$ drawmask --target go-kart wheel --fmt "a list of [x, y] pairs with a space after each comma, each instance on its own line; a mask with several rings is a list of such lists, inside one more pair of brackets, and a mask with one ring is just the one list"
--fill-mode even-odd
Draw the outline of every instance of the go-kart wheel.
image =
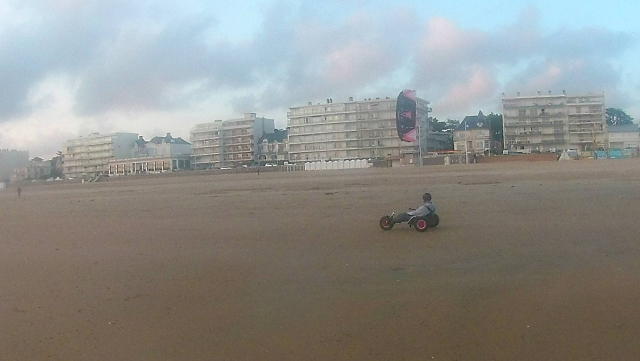
[[424, 219], [420, 219], [415, 222], [415, 229], [419, 232], [423, 232], [427, 230], [429, 226], [428, 222]]
[[389, 216], [385, 216], [380, 219], [379, 224], [382, 229], [386, 231], [389, 230], [390, 230], [393, 228], [393, 224]]
[[439, 218], [437, 214], [436, 214], [432, 216], [429, 222], [429, 227], [433, 227], [434, 228], [438, 226], [439, 224]]

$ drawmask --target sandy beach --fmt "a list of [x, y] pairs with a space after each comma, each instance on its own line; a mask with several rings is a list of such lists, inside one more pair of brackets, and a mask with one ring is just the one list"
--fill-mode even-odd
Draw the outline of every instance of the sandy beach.
[[[635, 360], [640, 356], [640, 159], [621, 160], [462, 165], [309, 172], [279, 172], [275, 173], [122, 178], [101, 183], [24, 185], [20, 200], [14, 187], [0, 191], [0, 350], [3, 360]], [[431, 191], [442, 225], [421, 234], [403, 224], [386, 233], [377, 226], [380, 216], [419, 205], [423, 191]]]

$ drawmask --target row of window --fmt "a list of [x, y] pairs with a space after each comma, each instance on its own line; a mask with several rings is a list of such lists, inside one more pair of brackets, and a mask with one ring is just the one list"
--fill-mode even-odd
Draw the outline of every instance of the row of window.
[[395, 112], [370, 112], [368, 113], [340, 114], [332, 115], [324, 115], [320, 116], [289, 119], [288, 124], [290, 126], [297, 126], [311, 124], [317, 124], [341, 122], [351, 122], [361, 120], [388, 119], [395, 119]]
[[357, 130], [395, 128], [395, 121], [378, 121], [376, 122], [357, 122], [334, 124], [316, 125], [303, 127], [291, 128], [290, 130], [290, 134], [295, 136], [299, 134], [321, 133], [326, 132], [331, 132], [347, 130]]
[[395, 101], [381, 101], [383, 102], [359, 103], [335, 104], [330, 103], [316, 106], [300, 108], [292, 108], [290, 112], [291, 116], [297, 116], [309, 114], [334, 113], [341, 112], [377, 110], [395, 110], [396, 106]]
[[366, 131], [362, 131], [354, 132], [334, 133], [330, 133], [310, 135], [304, 135], [295, 137], [293, 140], [294, 143], [315, 142], [350, 139], [374, 138], [393, 137], [396, 135], [396, 132], [392, 130], [382, 130]]
[[303, 144], [294, 144], [290, 145], [290, 152], [300, 151], [319, 150], [336, 149], [359, 148], [368, 148], [372, 147], [379, 148], [383, 148], [398, 147], [402, 145], [398, 139], [387, 139], [383, 140], [379, 139], [368, 139], [366, 140], [358, 140], [338, 142]]

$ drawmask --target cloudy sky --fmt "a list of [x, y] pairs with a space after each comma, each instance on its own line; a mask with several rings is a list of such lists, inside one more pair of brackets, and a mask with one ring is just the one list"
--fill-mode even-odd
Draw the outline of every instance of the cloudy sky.
[[63, 141], [93, 132], [129, 131], [139, 133], [147, 138], [168, 132], [189, 139], [189, 129], [196, 123], [238, 117], [247, 111], [274, 118], [277, 126], [285, 127], [287, 107], [325, 100], [393, 96], [405, 88], [416, 89], [419, 96], [432, 102], [433, 115], [440, 118], [460, 118], [478, 111], [501, 112], [501, 95], [532, 94], [536, 92], [605, 93], [607, 106], [623, 108], [635, 119], [640, 119], [640, 30], [637, 19], [640, 1], [599, 2], [490, 0], [477, 1], [367, 0], [282, 1], [234, 0], [0, 0], [0, 148], [29, 149], [31, 156], [52, 157]]

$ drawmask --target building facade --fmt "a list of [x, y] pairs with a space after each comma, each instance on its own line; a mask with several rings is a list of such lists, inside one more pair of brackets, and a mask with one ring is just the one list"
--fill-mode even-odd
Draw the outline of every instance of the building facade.
[[192, 165], [194, 169], [209, 169], [254, 164], [259, 158], [261, 140], [264, 134], [274, 133], [275, 127], [274, 120], [261, 117], [257, 117], [255, 113], [245, 113], [244, 118], [223, 121], [219, 120], [210, 123], [198, 124], [192, 129], [190, 138], [192, 150]]
[[492, 136], [491, 126], [481, 111], [477, 116], [466, 116], [459, 126], [454, 131], [454, 150], [474, 154], [484, 154], [489, 152], [492, 146], [493, 137]]
[[591, 94], [576, 96], [563, 95], [543, 95], [509, 98], [503, 98], [503, 105], [504, 147], [508, 150], [527, 152], [538, 151], [542, 152], [572, 149], [583, 151], [595, 150], [608, 147], [608, 139], [604, 96]]
[[51, 178], [53, 175], [53, 171], [55, 167], [50, 160], [44, 160], [40, 158], [36, 157], [30, 161], [28, 165], [21, 167], [16, 168], [12, 177], [12, 181], [18, 182], [28, 180], [43, 180]]
[[138, 138], [138, 134], [134, 133], [120, 133], [102, 134], [94, 133], [86, 137], [82, 137], [72, 140], [70, 140], [63, 144], [63, 151], [64, 163], [63, 167], [65, 176], [69, 178], [92, 177], [108, 173], [109, 161], [115, 159], [130, 158], [134, 143]]
[[111, 175], [116, 175], [139, 174], [143, 173], [185, 170], [191, 169], [191, 145], [180, 137], [175, 138], [169, 132], [163, 137], [157, 136], [146, 142], [141, 135], [132, 145], [131, 153], [131, 158], [113, 159], [109, 160], [109, 166], [108, 173]]
[[432, 132], [430, 131], [427, 136], [426, 145], [426, 150], [429, 152], [436, 152], [449, 151], [453, 150], [452, 132]]
[[631, 124], [627, 125], [608, 125], [609, 137], [609, 148], [614, 149], [636, 148], [640, 148], [640, 131], [637, 124]]
[[289, 160], [288, 155], [288, 131], [286, 130], [275, 129], [273, 133], [264, 134], [260, 142], [260, 150], [259, 159], [261, 163], [282, 164]]
[[334, 103], [329, 99], [326, 104], [309, 105], [291, 108], [288, 114], [289, 146], [289, 157], [291, 162], [301, 162], [317, 160], [332, 160], [393, 157], [414, 158], [419, 153], [418, 144], [422, 145], [423, 150], [426, 154], [427, 144], [429, 102], [418, 98], [418, 116], [421, 129], [420, 135], [421, 141], [410, 143], [401, 141], [397, 135], [396, 120], [396, 99], [387, 98], [383, 99], [369, 99], [362, 101], [352, 101], [341, 103]]
[[5, 149], [0, 151], [0, 181], [9, 181], [11, 178], [16, 168], [26, 167], [29, 163], [29, 152], [25, 151], [11, 150]]

